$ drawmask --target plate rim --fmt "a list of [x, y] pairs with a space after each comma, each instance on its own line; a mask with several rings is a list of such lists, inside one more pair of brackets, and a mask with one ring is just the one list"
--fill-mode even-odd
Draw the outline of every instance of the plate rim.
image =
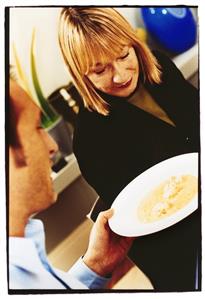
[[[160, 225], [160, 228], [153, 228], [149, 231], [141, 233], [132, 231], [128, 232], [121, 230], [121, 232], [117, 229], [115, 224], [114, 215], [108, 221], [111, 230], [120, 235], [132, 237], [142, 236], [154, 233], [165, 229], [181, 221], [193, 213], [198, 207], [198, 194], [184, 208], [174, 213], [174, 217], [173, 218], [173, 214], [162, 219], [148, 224], [147, 223], [146, 227]], [[156, 164], [146, 170], [129, 182], [121, 191], [116, 197], [111, 206], [114, 210], [116, 212], [117, 205], [121, 204], [121, 197], [124, 192], [126, 193], [130, 186], [138, 184], [138, 182], [148, 175], [149, 178], [150, 174], [149, 173], [158, 168], [163, 166], [160, 165], [165, 165], [171, 161], [180, 159], [182, 157], [184, 158], [193, 157], [192, 163], [196, 163], [194, 162], [197, 161], [196, 169], [197, 175], [199, 171], [198, 168], [199, 161], [198, 163], [199, 156], [199, 152], [190, 152], [192, 153], [187, 153], [171, 157]], [[135, 221], [135, 225], [140, 223], [142, 227], [142, 222]], [[140, 200], [136, 206], [136, 209], [139, 204]], [[162, 224], [168, 222], [169, 223], [164, 225]], [[182, 217], [178, 216], [178, 215], [182, 214]], [[136, 231], [140, 229], [135, 229]]]

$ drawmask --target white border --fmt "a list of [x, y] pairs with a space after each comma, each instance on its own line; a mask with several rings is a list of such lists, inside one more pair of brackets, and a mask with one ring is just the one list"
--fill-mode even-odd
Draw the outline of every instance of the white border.
[[[57, 6], [70, 5], [98, 5], [117, 6], [128, 5], [132, 6], [141, 5], [147, 5], [151, 6], [156, 5], [166, 6], [173, 5], [179, 5], [198, 6], [199, 18], [200, 40], [200, 80], [201, 84], [200, 88], [201, 104], [201, 142], [202, 146], [201, 155], [201, 159], [202, 173], [204, 170], [203, 165], [205, 165], [204, 150], [204, 142], [205, 138], [204, 133], [205, 107], [204, 82], [203, 84], [204, 76], [204, 68], [205, 64], [204, 57], [205, 50], [204, 49], [204, 42], [202, 34], [205, 27], [204, 20], [205, 22], [205, 9], [204, 0], [186, 0], [180, 1], [176, 0], [166, 1], [155, 1], [139, 0], [135, 1], [129, 0], [125, 1], [115, 0], [91, 1], [55, 0], [0, 0], [0, 27], [1, 45], [0, 49], [1, 53], [1, 57], [0, 64], [1, 62], [0, 80], [1, 84], [0, 93], [1, 104], [0, 127], [1, 138], [0, 155], [0, 169], [1, 173], [0, 188], [1, 192], [0, 209], [0, 285], [0, 295], [2, 299], [8, 297], [7, 292], [7, 286], [6, 279], [7, 275], [6, 270], [6, 254], [5, 249], [6, 249], [5, 226], [6, 221], [5, 214], [5, 200], [4, 196], [5, 192], [5, 180], [4, 176], [5, 172], [4, 141], [4, 124], [5, 120], [4, 115], [4, 86], [5, 82], [4, 77], [4, 55], [5, 53], [4, 42], [2, 42], [4, 35], [4, 8], [7, 6], [38, 6], [47, 5], [51, 6], [53, 5]], [[122, 298], [128, 297], [139, 298], [165, 298], [172, 298], [177, 297], [184, 298], [188, 298], [192, 296], [196, 298], [204, 297], [204, 291], [196, 293], [133, 293], [106, 293], [107, 298], [117, 298], [118, 295]], [[67, 296], [89, 298], [96, 296], [103, 298], [104, 294], [89, 293], [87, 294], [44, 295], [44, 297], [49, 298], [52, 296], [58, 296], [58, 298], [63, 298], [63, 296]], [[204, 288], [204, 281], [202, 281], [202, 291]], [[203, 216], [202, 218], [202, 229], [204, 225]], [[204, 189], [203, 179], [202, 175], [202, 188]], [[202, 266], [204, 270], [204, 263], [202, 258]], [[42, 295], [35, 295], [35, 298], [37, 298]], [[204, 208], [202, 205], [203, 214], [204, 216]], [[17, 296], [24, 298], [20, 295]]]

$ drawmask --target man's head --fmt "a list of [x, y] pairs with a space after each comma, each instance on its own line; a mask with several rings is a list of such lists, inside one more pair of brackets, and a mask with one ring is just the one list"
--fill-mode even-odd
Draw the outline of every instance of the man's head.
[[53, 189], [53, 186], [51, 178], [51, 159], [58, 149], [58, 148], [55, 142], [41, 126], [41, 111], [39, 108], [26, 93], [23, 89], [18, 86], [14, 81], [10, 80], [10, 92], [9, 105], [10, 109], [9, 140], [9, 215], [11, 218], [16, 217], [28, 217], [35, 213], [45, 209], [53, 203], [56, 199], [56, 195]]

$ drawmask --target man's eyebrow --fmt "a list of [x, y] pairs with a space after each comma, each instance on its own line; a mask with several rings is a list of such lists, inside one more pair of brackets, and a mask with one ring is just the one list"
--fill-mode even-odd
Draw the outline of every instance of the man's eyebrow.
[[40, 114], [39, 112], [41, 123], [44, 117], [44, 115], [42, 111], [40, 111]]
[[36, 117], [37, 122], [40, 124], [42, 124], [43, 117], [43, 113], [42, 110], [39, 109], [36, 113], [37, 116]]

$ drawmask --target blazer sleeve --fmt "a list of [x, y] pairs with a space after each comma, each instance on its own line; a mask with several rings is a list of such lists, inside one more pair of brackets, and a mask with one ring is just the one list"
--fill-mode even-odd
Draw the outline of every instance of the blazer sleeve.
[[182, 73], [177, 67], [173, 61], [166, 55], [159, 51], [153, 51], [153, 52], [162, 68], [162, 81], [166, 88], [167, 88], [173, 92], [174, 91], [180, 93], [183, 95], [182, 99], [185, 95], [186, 97], [185, 98], [191, 99], [197, 103], [198, 101], [198, 89], [193, 86], [189, 81], [185, 79]]
[[153, 51], [153, 52], [161, 66], [162, 74], [162, 84], [158, 87], [163, 90], [164, 90], [164, 94], [168, 94], [174, 103], [170, 105], [171, 109], [177, 109], [179, 114], [183, 117], [184, 124], [193, 124], [193, 131], [199, 131], [200, 127], [200, 112], [199, 97], [199, 93], [198, 89], [193, 86], [188, 80], [184, 78], [183, 74], [181, 72], [170, 58], [166, 55], [161, 52], [157, 51]]

